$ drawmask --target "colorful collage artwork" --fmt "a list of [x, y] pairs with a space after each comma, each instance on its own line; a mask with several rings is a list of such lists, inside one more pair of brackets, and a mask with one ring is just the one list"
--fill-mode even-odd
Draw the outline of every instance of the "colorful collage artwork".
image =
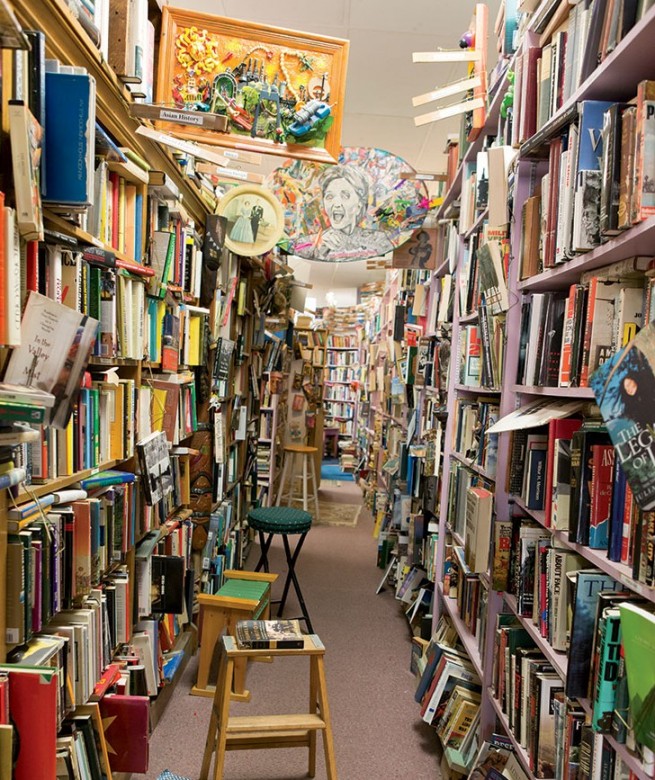
[[337, 165], [320, 165], [299, 160], [288, 160], [270, 175], [267, 185], [275, 194], [285, 210], [285, 230], [293, 246], [293, 253], [306, 259], [327, 262], [345, 262], [387, 255], [408, 240], [414, 231], [422, 225], [427, 212], [427, 193], [423, 182], [399, 178], [401, 173], [413, 169], [402, 159], [384, 150], [360, 147], [343, 147]]

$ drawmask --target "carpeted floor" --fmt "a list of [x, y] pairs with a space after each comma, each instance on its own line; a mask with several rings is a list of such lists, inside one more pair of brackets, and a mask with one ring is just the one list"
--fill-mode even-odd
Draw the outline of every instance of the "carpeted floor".
[[[327, 649], [326, 670], [339, 780], [398, 780], [410, 777], [422, 780], [440, 777], [434, 731], [420, 720], [414, 697], [415, 680], [409, 671], [410, 641], [406, 620], [389, 590], [374, 595], [382, 573], [375, 566], [376, 541], [372, 538], [372, 518], [364, 508], [355, 527], [318, 525], [311, 529], [298, 561], [297, 572], [314, 627]], [[194, 780], [199, 776], [212, 700], [187, 695], [196, 675], [196, 660], [192, 658], [151, 741], [150, 770], [145, 780], [155, 780], [165, 768]], [[258, 714], [306, 711], [308, 686], [307, 660], [281, 658], [273, 664], [252, 664], [248, 674], [248, 686], [253, 694], [250, 704], [232, 704], [232, 714]], [[298, 780], [307, 776], [307, 749], [232, 751], [226, 757], [225, 780]], [[353, 484], [325, 487], [320, 492], [345, 505], [361, 502], [360, 490]], [[271, 555], [272, 570], [283, 571], [283, 549], [276, 538]], [[326, 778], [321, 741], [319, 736], [317, 780]], [[295, 617], [297, 605], [291, 599], [284, 616]], [[251, 558], [259, 555], [255, 545]]]

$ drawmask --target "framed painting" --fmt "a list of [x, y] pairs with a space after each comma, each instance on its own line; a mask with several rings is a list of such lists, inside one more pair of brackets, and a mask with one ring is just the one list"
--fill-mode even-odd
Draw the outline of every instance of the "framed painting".
[[228, 132], [222, 133], [195, 126], [183, 126], [157, 121], [157, 127], [189, 140], [322, 163], [335, 163], [339, 155], [349, 41], [164, 6], [159, 54], [156, 101], [159, 105], [221, 114], [227, 117]]
[[281, 205], [270, 191], [257, 185], [241, 185], [229, 191], [221, 199], [218, 206], [218, 215], [226, 219], [225, 246], [235, 254], [246, 257], [262, 255], [271, 250], [282, 237], [284, 230], [284, 213]]

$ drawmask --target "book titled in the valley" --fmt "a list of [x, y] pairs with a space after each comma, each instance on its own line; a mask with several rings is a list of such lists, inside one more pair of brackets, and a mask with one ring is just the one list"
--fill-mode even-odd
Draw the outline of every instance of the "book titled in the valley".
[[655, 406], [652, 401], [655, 396], [655, 321], [645, 327], [621, 350], [600, 366], [589, 380], [618, 458], [637, 503], [643, 511], [655, 508]]
[[291, 619], [280, 619], [278, 620], [243, 620], [237, 622], [235, 635], [238, 646], [242, 648], [257, 649], [275, 649], [284, 648], [291, 649], [304, 647], [305, 635], [301, 628], [299, 620]]

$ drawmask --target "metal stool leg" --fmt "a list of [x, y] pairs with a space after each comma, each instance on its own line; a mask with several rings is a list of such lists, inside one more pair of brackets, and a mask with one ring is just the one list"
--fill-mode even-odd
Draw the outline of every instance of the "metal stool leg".
[[260, 529], [259, 533], [260, 545], [261, 549], [260, 558], [255, 568], [255, 572], [259, 572], [263, 565], [265, 572], [269, 573], [268, 552], [273, 538], [273, 534], [269, 534], [267, 539]]
[[283, 534], [283, 539], [288, 567], [288, 571], [282, 596], [278, 610], [278, 618], [282, 615], [288, 594], [290, 584], [293, 583], [294, 589], [296, 593], [304, 620], [310, 633], [314, 633], [311, 622], [300, 586], [295, 571], [295, 565], [306, 536], [308, 532], [304, 532], [301, 536], [292, 555], [287, 535]]

